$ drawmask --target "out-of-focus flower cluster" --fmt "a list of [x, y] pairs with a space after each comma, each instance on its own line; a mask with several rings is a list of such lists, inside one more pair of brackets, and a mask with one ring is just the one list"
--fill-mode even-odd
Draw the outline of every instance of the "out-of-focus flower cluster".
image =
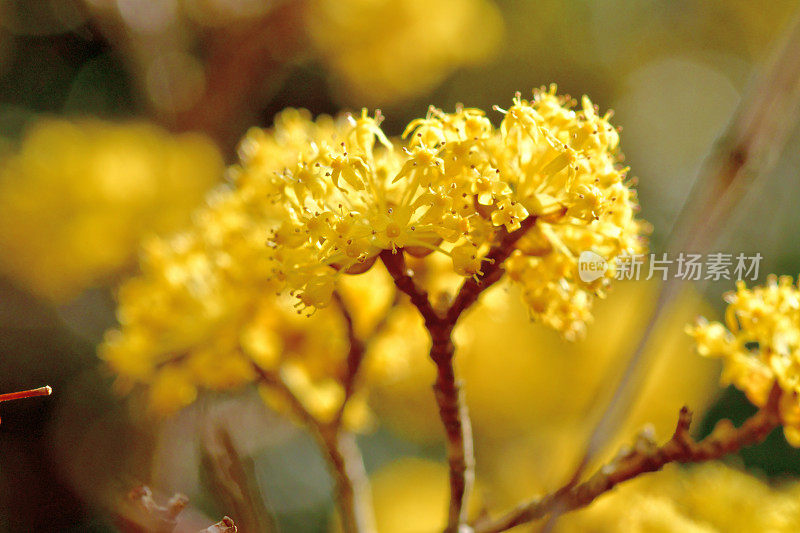
[[487, 0], [445, 0], [434, 2], [423, 0], [311, 0], [308, 5], [306, 20], [312, 43], [348, 96], [348, 101], [367, 103], [385, 103], [410, 97], [430, 89], [457, 67], [482, 62], [498, 46], [502, 30], [502, 20], [497, 7]]
[[51, 119], [36, 123], [25, 136], [18, 151], [3, 158], [0, 165], [0, 270], [18, 283], [41, 296], [58, 301], [68, 299], [88, 287], [105, 281], [131, 262], [142, 238], [151, 233], [173, 231], [186, 223], [191, 212], [209, 189], [222, 176], [223, 162], [215, 146], [202, 136], [190, 134], [175, 136], [148, 124], [115, 124], [93, 120], [71, 121]]
[[725, 295], [728, 305], [725, 315], [725, 324], [700, 319], [696, 324], [687, 328], [688, 333], [696, 339], [698, 352], [704, 356], [721, 358], [725, 364], [721, 379], [724, 385], [732, 384], [744, 392], [752, 403], [758, 406], [765, 406], [774, 382], [781, 387], [780, 412], [786, 438], [793, 446], [800, 446], [800, 328], [800, 291], [789, 276], [776, 277], [771, 275], [766, 285], [748, 289], [743, 282], [739, 282], [735, 291]]
[[[147, 95], [158, 111], [180, 112], [189, 110], [200, 101], [205, 92], [214, 90], [218, 57], [247, 58], [242, 61], [249, 76], [261, 78], [263, 86], [275, 78], [276, 66], [292, 62], [317, 61], [328, 71], [339, 99], [348, 102], [386, 105], [416, 96], [430, 89], [460, 67], [478, 64], [489, 58], [499, 46], [503, 30], [502, 16], [491, 0], [443, 0], [436, 2], [421, 0], [309, 0], [297, 2], [186, 1], [153, 3], [149, 0], [128, 0], [124, 2], [96, 1], [88, 2], [88, 9], [112, 42], [117, 42], [141, 77]], [[258, 50], [265, 63], [249, 62], [252, 50]], [[240, 37], [250, 34], [245, 44]]]
[[[124, 391], [146, 383], [149, 408], [160, 414], [170, 414], [194, 401], [200, 388], [219, 391], [239, 387], [257, 378], [252, 362], [269, 371], [275, 370], [297, 398], [320, 420], [328, 420], [342, 403], [344, 392], [340, 381], [345, 372], [349, 345], [343, 316], [337, 306], [326, 309], [309, 318], [296, 313], [290, 297], [275, 294], [280, 285], [271, 275], [271, 264], [265, 256], [268, 218], [254, 210], [249, 217], [240, 198], [228, 189], [217, 190], [209, 199], [209, 205], [195, 214], [195, 226], [169, 238], [155, 238], [144, 244], [140, 275], [127, 281], [119, 290], [118, 318], [121, 329], [109, 331], [99, 353], [118, 373], [118, 386]], [[350, 278], [341, 288], [344, 297], [362, 303], [351, 310], [362, 331], [374, 326], [371, 316], [384, 310], [381, 302], [391, 297], [388, 285], [383, 292], [373, 275]], [[364, 422], [363, 402], [356, 398], [350, 404], [345, 422], [357, 426]], [[283, 408], [281, 397], [265, 389], [264, 398], [275, 407]]]
[[604, 496], [587, 509], [566, 515], [559, 522], [558, 532], [602, 531], [613, 532], [686, 532], [707, 533], [719, 531], [759, 531], [784, 532], [797, 531], [800, 526], [800, 507], [797, 496], [800, 485], [793, 483], [780, 487], [772, 487], [759, 478], [718, 462], [712, 462], [689, 467], [669, 466], [657, 474], [643, 476], [624, 485], [614, 492]]

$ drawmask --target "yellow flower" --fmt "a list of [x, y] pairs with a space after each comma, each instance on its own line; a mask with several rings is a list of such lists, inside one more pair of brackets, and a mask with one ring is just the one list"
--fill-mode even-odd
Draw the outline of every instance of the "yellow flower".
[[789, 276], [769, 276], [766, 285], [748, 289], [743, 282], [738, 282], [736, 290], [724, 296], [729, 305], [725, 314], [725, 325], [700, 318], [696, 324], [687, 328], [687, 332], [696, 340], [698, 352], [703, 356], [721, 358], [724, 364], [721, 380], [724, 385], [732, 384], [744, 392], [753, 404], [760, 407], [766, 404], [773, 385], [776, 381], [782, 391], [780, 407], [782, 421], [787, 439], [793, 446], [800, 446], [800, 339], [800, 291]]
[[332, 72], [334, 79], [343, 86], [341, 93], [350, 95], [351, 101], [382, 105], [420, 94], [433, 87], [459, 66], [482, 62], [497, 48], [502, 31], [502, 20], [498, 8], [488, 0], [442, 0], [435, 2], [420, 0], [311, 0], [307, 8], [306, 23], [312, 44]]
[[[130, 390], [133, 385], [148, 385], [151, 410], [161, 414], [171, 414], [195, 400], [197, 390], [232, 390], [256, 381], [253, 363], [268, 371], [275, 371], [309, 411], [321, 420], [327, 420], [340, 405], [344, 392], [341, 379], [345, 372], [348, 347], [344, 318], [336, 306], [322, 310], [310, 318], [296, 313], [291, 296], [275, 294], [280, 282], [274, 279], [272, 265], [265, 253], [269, 214], [249, 205], [225, 186], [210, 194], [207, 205], [195, 213], [193, 227], [168, 238], [152, 238], [143, 245], [140, 274], [124, 283], [118, 291], [118, 328], [108, 332], [99, 354], [116, 372], [121, 390]], [[341, 286], [342, 298], [350, 303], [358, 334], [367, 335], [393, 298], [387, 272], [375, 269], [366, 276], [349, 276]], [[345, 422], [361, 426], [370, 420], [362, 401], [357, 398], [345, 414]], [[275, 407], [280, 403], [272, 395], [269, 402]]]
[[[432, 108], [425, 118], [413, 121], [405, 131], [406, 141], [389, 139], [380, 128], [381, 113], [311, 118], [306, 111], [289, 109], [278, 115], [272, 130], [252, 129], [240, 144], [240, 163], [229, 170], [230, 183], [208, 194], [206, 205], [194, 214], [192, 227], [170, 238], [149, 240], [142, 255], [141, 274], [120, 287], [119, 329], [109, 332], [100, 354], [119, 372], [122, 382], [147, 383], [166, 365], [186, 368], [195, 387], [219, 390], [253, 381], [252, 362], [279, 374], [306, 407], [324, 420], [335, 413], [344, 396], [342, 386], [348, 348], [346, 322], [332, 295], [337, 291], [353, 316], [353, 328], [365, 341], [395, 296], [387, 272], [375, 261], [383, 250], [417, 257], [418, 282], [448, 291], [463, 278], [480, 276], [487, 264], [486, 251], [524, 223], [532, 228], [506, 264], [511, 280], [520, 285], [531, 316], [572, 337], [582, 330], [593, 294], [600, 294], [608, 278], [585, 285], [577, 275], [576, 257], [589, 247], [613, 263], [617, 254], [640, 250], [642, 224], [634, 219], [635, 198], [616, 163], [617, 133], [586, 99], [578, 112], [553, 89], [535, 92], [531, 103], [517, 97], [497, 129], [480, 110], [458, 108], [451, 114]], [[546, 305], [531, 304], [536, 298], [549, 298]]]
[[175, 230], [187, 222], [190, 214], [206, 192], [222, 175], [222, 159], [216, 148], [205, 138], [192, 134], [174, 136], [149, 124], [114, 124], [93, 120], [69, 121], [52, 119], [39, 122], [26, 135], [18, 152], [5, 158], [0, 166], [0, 270], [18, 283], [41, 296], [58, 301], [69, 299], [87, 287], [105, 282], [133, 260], [141, 238], [151, 233]]
[[[271, 201], [267, 209], [273, 216], [269, 255], [273, 261], [274, 274], [309, 312], [327, 306], [340, 277], [369, 270], [382, 250], [404, 250], [417, 257], [433, 252], [451, 257], [453, 271], [465, 277], [480, 276], [487, 251], [506, 232], [514, 232], [525, 221], [535, 222], [505, 265], [511, 279], [521, 284], [532, 316], [572, 338], [581, 335], [593, 295], [602, 294], [620, 254], [641, 252], [644, 225], [634, 217], [637, 208], [635, 196], [617, 162], [618, 134], [586, 97], [578, 111], [552, 87], [547, 91], [536, 91], [530, 103], [518, 96], [496, 129], [481, 110], [458, 107], [452, 114], [431, 107], [427, 117], [410, 122], [404, 134], [406, 142], [390, 141], [380, 129], [381, 114], [310, 120], [306, 112], [291, 110], [279, 116], [273, 130], [251, 130], [241, 145], [241, 164], [233, 169], [240, 199], [248, 203]], [[586, 249], [601, 255], [612, 265], [604, 277], [586, 284], [577, 275], [577, 256]]]

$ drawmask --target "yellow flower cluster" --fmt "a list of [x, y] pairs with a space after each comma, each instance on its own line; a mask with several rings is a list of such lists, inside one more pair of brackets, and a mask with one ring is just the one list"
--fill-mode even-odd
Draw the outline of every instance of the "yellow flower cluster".
[[[341, 379], [346, 370], [347, 334], [343, 315], [334, 306], [309, 318], [296, 313], [290, 296], [275, 295], [279, 285], [271, 274], [271, 265], [265, 256], [268, 219], [255, 212], [248, 216], [244, 201], [230, 189], [220, 188], [209, 196], [208, 205], [194, 214], [194, 227], [168, 238], [152, 238], [143, 247], [140, 275], [127, 281], [119, 290], [117, 315], [121, 327], [108, 332], [99, 354], [118, 374], [118, 386], [124, 391], [146, 384], [149, 408], [157, 414], [170, 414], [195, 401], [199, 388], [215, 391], [226, 390], [254, 382], [257, 376], [253, 363], [268, 371], [275, 371], [306, 409], [320, 420], [329, 419], [340, 406], [344, 395]], [[381, 291], [374, 276], [348, 278], [340, 289], [348, 301], [359, 300], [364, 306], [353, 309], [355, 320], [365, 328], [372, 327], [370, 316], [385, 311], [381, 303], [390, 297], [388, 290]], [[356, 426], [363, 422], [364, 404], [358, 397], [347, 412], [345, 422]], [[275, 407], [283, 408], [280, 395], [264, 389], [264, 398]]]
[[18, 152], [6, 156], [0, 164], [0, 271], [38, 295], [58, 301], [70, 298], [89, 286], [106, 281], [134, 258], [141, 239], [149, 233], [175, 230], [187, 222], [190, 214], [211, 186], [222, 177], [223, 163], [215, 145], [199, 135], [174, 136], [149, 124], [114, 124], [94, 120], [70, 121], [53, 119], [40, 121], [27, 133]]
[[[345, 373], [348, 348], [346, 325], [342, 313], [334, 305], [310, 318], [295, 312], [293, 297], [278, 294], [285, 282], [275, 275], [275, 259], [267, 242], [270, 232], [278, 227], [281, 214], [274, 209], [265, 185], [272, 176], [251, 176], [233, 171], [235, 184], [218, 187], [207, 196], [206, 205], [194, 213], [192, 227], [168, 238], [151, 238], [144, 243], [140, 263], [141, 273], [120, 286], [118, 297], [118, 328], [108, 332], [99, 354], [119, 375], [118, 385], [123, 392], [146, 385], [149, 408], [158, 414], [169, 414], [193, 402], [199, 390], [226, 390], [254, 382], [257, 376], [253, 364], [276, 374], [314, 416], [323, 421], [335, 414], [345, 394], [340, 380]], [[355, 327], [364, 335], [376, 324], [373, 318], [385, 312], [392, 297], [387, 273], [376, 270], [369, 276], [349, 277], [337, 287], [350, 305]], [[302, 150], [312, 150], [303, 127], [310, 123], [303, 112], [287, 111], [277, 119], [280, 140], [271, 154], [261, 153], [279, 168], [291, 164]], [[346, 411], [345, 422], [354, 426], [364, 421], [364, 403], [357, 396]], [[282, 407], [280, 395], [265, 389], [264, 398], [275, 407]]]
[[274, 129], [251, 129], [240, 145], [241, 163], [229, 169], [230, 183], [214, 191], [194, 217], [193, 227], [171, 238], [152, 240], [144, 246], [141, 275], [127, 282], [119, 292], [119, 329], [109, 332], [100, 353], [129, 384], [148, 384], [153, 406], [162, 413], [191, 403], [200, 387], [218, 391], [254, 380], [253, 362], [277, 374], [320, 420], [332, 415], [342, 403], [342, 383], [348, 349], [346, 323], [338, 305], [332, 305], [334, 290], [347, 300], [358, 336], [368, 342], [370, 330], [392, 302], [394, 290], [386, 269], [374, 265], [382, 250], [427, 258], [429, 275], [462, 279], [480, 274], [485, 255], [501, 236], [529, 221], [532, 229], [506, 265], [513, 280], [519, 283], [532, 315], [567, 335], [577, 332], [587, 317], [590, 295], [602, 288], [604, 279], [587, 285], [578, 278], [576, 260], [581, 249], [593, 249], [613, 261], [617, 253], [639, 250], [641, 224], [634, 219], [635, 198], [616, 163], [617, 133], [587, 100], [577, 112], [552, 90], [535, 92], [532, 102], [517, 97], [497, 129], [480, 110], [459, 108], [453, 114], [431, 109], [426, 118], [413, 121], [405, 132], [406, 141], [390, 140], [380, 129], [381, 114], [311, 119], [306, 111], [289, 109], [276, 117]]
[[381, 105], [416, 95], [432, 88], [457, 67], [482, 62], [498, 47], [502, 30], [502, 18], [496, 6], [488, 0], [441, 0], [434, 2], [423, 0], [312, 0], [308, 4], [305, 20], [312, 44], [328, 66], [350, 101]]
[[[280, 225], [273, 230], [270, 243], [275, 275], [298, 297], [302, 308], [327, 307], [338, 278], [368, 270], [382, 250], [403, 250], [417, 258], [435, 252], [450, 256], [453, 271], [464, 277], [480, 275], [486, 252], [507, 232], [515, 231], [530, 217], [535, 223], [505, 265], [510, 277], [524, 287], [523, 295], [533, 316], [569, 336], [579, 334], [588, 315], [591, 293], [599, 293], [612, 276], [617, 255], [641, 251], [643, 224], [635, 219], [636, 198], [617, 162], [618, 133], [585, 97], [579, 110], [552, 88], [535, 92], [531, 102], [517, 96], [497, 129], [479, 109], [458, 108], [451, 114], [432, 107], [425, 118], [412, 121], [405, 130], [403, 143], [389, 140], [380, 129], [381, 114], [333, 119], [324, 116], [313, 122], [301, 111], [288, 111], [279, 117], [273, 130], [252, 130], [241, 145], [241, 165], [232, 170], [245, 195], [257, 194], [260, 202], [267, 198]], [[582, 250], [592, 250], [606, 258], [611, 266], [605, 276], [587, 285], [579, 280], [576, 260]]]
[[704, 356], [721, 358], [725, 364], [721, 379], [724, 385], [732, 384], [744, 392], [755, 406], [765, 406], [774, 382], [778, 384], [782, 391], [780, 410], [786, 438], [793, 446], [800, 446], [800, 328], [800, 291], [789, 276], [770, 276], [766, 285], [748, 289], [743, 282], [738, 282], [735, 291], [725, 295], [728, 305], [725, 315], [725, 324], [699, 319], [696, 324], [687, 328], [687, 332], [695, 339], [699, 353]]

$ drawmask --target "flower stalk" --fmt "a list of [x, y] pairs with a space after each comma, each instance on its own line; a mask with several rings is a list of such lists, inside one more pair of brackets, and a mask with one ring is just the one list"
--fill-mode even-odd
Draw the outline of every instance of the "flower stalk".
[[402, 251], [394, 252], [386, 250], [381, 253], [381, 258], [399, 290], [406, 293], [423, 318], [427, 330], [431, 338], [430, 356], [437, 368], [437, 376], [433, 387], [441, 421], [446, 434], [446, 446], [449, 468], [450, 497], [447, 528], [447, 532], [456, 532], [461, 524], [466, 523], [466, 507], [474, 479], [474, 460], [471, 427], [468, 412], [459, 383], [456, 378], [453, 362], [455, 351], [451, 336], [455, 323], [447, 320], [447, 315], [442, 316], [434, 309], [426, 292], [417, 285], [407, 269]]
[[408, 295], [412, 303], [420, 313], [431, 338], [430, 358], [436, 366], [437, 376], [433, 387], [441, 421], [446, 435], [446, 446], [449, 468], [450, 496], [448, 511], [447, 533], [456, 532], [467, 522], [467, 507], [474, 483], [474, 459], [471, 423], [461, 384], [456, 375], [454, 365], [455, 347], [452, 341], [452, 333], [462, 313], [474, 304], [482, 292], [499, 280], [504, 272], [502, 265], [512, 252], [517, 241], [536, 224], [536, 216], [525, 219], [517, 230], [510, 232], [500, 229], [497, 243], [486, 256], [486, 264], [481, 273], [463, 283], [451, 306], [443, 313], [437, 312], [431, 304], [427, 293], [417, 285], [407, 269], [402, 251], [394, 252], [385, 249], [381, 254], [381, 258], [398, 289]]

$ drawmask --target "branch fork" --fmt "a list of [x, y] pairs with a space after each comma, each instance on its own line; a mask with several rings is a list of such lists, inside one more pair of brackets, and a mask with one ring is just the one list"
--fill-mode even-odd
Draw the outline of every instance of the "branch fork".
[[532, 216], [523, 221], [520, 228], [510, 233], [500, 227], [497, 242], [485, 257], [486, 265], [481, 274], [465, 281], [448, 309], [440, 313], [434, 308], [426, 291], [418, 286], [407, 268], [402, 250], [385, 250], [379, 255], [398, 289], [407, 295], [422, 317], [431, 338], [430, 357], [437, 369], [437, 377], [433, 387], [441, 421], [445, 430], [450, 482], [450, 499], [446, 532], [455, 533], [469, 529], [467, 522], [467, 506], [474, 482], [474, 460], [471, 424], [460, 381], [456, 377], [453, 361], [455, 354], [452, 333], [461, 315], [476, 302], [481, 293], [498, 281], [504, 273], [503, 264], [512, 252], [517, 241], [535, 225], [537, 218]]

